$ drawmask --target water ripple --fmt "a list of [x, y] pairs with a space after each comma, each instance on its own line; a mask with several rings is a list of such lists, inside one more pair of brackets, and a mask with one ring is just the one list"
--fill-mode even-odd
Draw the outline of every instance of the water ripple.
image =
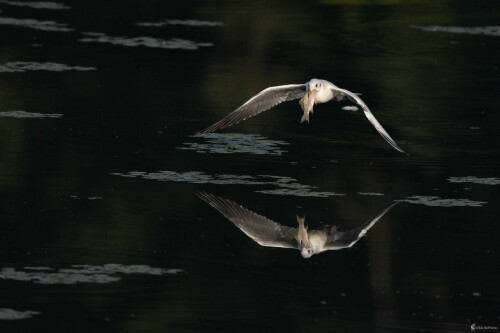
[[88, 283], [99, 283], [104, 284], [118, 281], [122, 278], [112, 275], [117, 273], [124, 274], [140, 274], [155, 275], [176, 274], [183, 271], [179, 269], [171, 269], [155, 268], [145, 265], [133, 265], [107, 264], [102, 266], [80, 265], [71, 265], [72, 268], [60, 269], [54, 269], [47, 267], [26, 267], [19, 271], [11, 267], [3, 268], [0, 272], [0, 279], [9, 280], [32, 282], [40, 284], [65, 284]]
[[177, 147], [177, 149], [186, 150], [192, 150], [198, 153], [220, 153], [224, 154], [237, 153], [246, 153], [260, 155], [279, 155], [287, 151], [280, 149], [281, 146], [290, 144], [284, 141], [271, 140], [256, 134], [224, 133], [209, 133], [207, 134], [200, 134], [191, 136], [196, 138], [198, 137], [206, 139], [206, 142], [201, 143], [189, 142], [183, 143], [186, 147]]
[[356, 106], [345, 106], [341, 108], [342, 110], [351, 111], [355, 112], [359, 110], [360, 109]]
[[424, 26], [414, 25], [409, 27], [429, 32], [442, 32], [458, 34], [484, 35], [493, 36], [500, 36], [500, 26], [495, 26], [473, 27], [449, 26], [444, 26], [436, 25]]
[[32, 318], [34, 314], [35, 315], [41, 314], [40, 312], [27, 310], [28, 311], [19, 311], [7, 308], [0, 308], [0, 320], [16, 320], [27, 319]]
[[467, 206], [474, 207], [481, 207], [488, 202], [476, 201], [472, 201], [468, 199], [445, 199], [435, 196], [411, 196], [401, 201], [403, 201], [414, 204], [420, 204], [428, 206], [447, 207], [463, 207]]
[[36, 71], [40, 70], [53, 71], [66, 71], [70, 70], [83, 71], [97, 70], [93, 67], [69, 66], [64, 64], [47, 62], [43, 63], [33, 62], [24, 62], [18, 61], [16, 62], [7, 62], [0, 66], [0, 73], [5, 72], [17, 72]]
[[384, 194], [383, 193], [373, 192], [356, 192], [360, 195], [371, 196], [384, 196]]
[[3, 111], [5, 112], [0, 112], [0, 117], [24, 118], [59, 118], [63, 116], [63, 114], [46, 114], [30, 112], [22, 111]]
[[166, 20], [158, 22], [143, 22], [135, 23], [140, 26], [151, 27], [161, 27], [167, 25], [180, 25], [196, 27], [207, 27], [224, 26], [225, 24], [221, 22], [212, 21], [192, 20], [191, 19], [187, 20], [169, 19], [170, 20]]
[[71, 8], [65, 5], [53, 2], [24, 2], [14, 1], [4, 0], [0, 0], [0, 4], [5, 4], [15, 6], [19, 6], [28, 7], [36, 9], [41, 9], [60, 10], [67, 10], [71, 9]]
[[148, 173], [140, 171], [133, 171], [126, 173], [110, 173], [114, 175], [129, 178], [133, 178], [137, 177], [145, 179], [160, 181], [183, 182], [194, 184], [241, 185], [262, 185], [275, 187], [274, 189], [256, 190], [255, 192], [278, 195], [288, 195], [306, 197], [318, 197], [343, 196], [346, 194], [331, 192], [317, 191], [315, 186], [301, 184], [294, 178], [284, 176], [266, 175], [260, 175], [256, 176], [244, 175], [219, 174], [211, 175], [196, 171], [183, 172], [167, 171], [161, 171]]
[[40, 21], [33, 19], [21, 19], [5, 17], [0, 17], [0, 25], [10, 25], [14, 26], [30, 28], [38, 30], [46, 31], [50, 31], [67, 32], [75, 30], [68, 27], [66, 24], [58, 23], [54, 21]]
[[310, 186], [298, 184], [298, 188], [281, 188], [269, 190], [259, 190], [254, 192], [266, 194], [279, 195], [287, 195], [303, 197], [320, 197], [341, 196], [345, 196], [345, 194], [333, 192], [323, 191], [311, 191]]
[[88, 32], [83, 34], [90, 37], [78, 39], [82, 42], [89, 42], [108, 43], [114, 45], [118, 45], [132, 47], [142, 46], [151, 48], [174, 49], [196, 50], [200, 47], [209, 47], [214, 45], [211, 43], [198, 43], [193, 41], [175, 38], [173, 39], [167, 40], [156, 38], [143, 36], [137, 37], [127, 37], [111, 36], [101, 33]]
[[458, 183], [470, 183], [488, 185], [499, 185], [500, 183], [500, 179], [495, 177], [485, 178], [479, 178], [475, 176], [468, 176], [464, 177], [451, 177], [447, 179], [449, 182]]

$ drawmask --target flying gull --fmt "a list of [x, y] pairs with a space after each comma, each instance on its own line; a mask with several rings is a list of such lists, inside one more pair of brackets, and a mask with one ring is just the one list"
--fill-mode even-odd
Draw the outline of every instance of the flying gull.
[[397, 150], [406, 154], [390, 136], [376, 119], [363, 101], [356, 94], [344, 89], [338, 87], [329, 81], [316, 79], [312, 79], [304, 84], [294, 84], [270, 87], [260, 92], [234, 111], [222, 119], [205, 129], [198, 132], [198, 134], [214, 132], [229, 127], [249, 118], [269, 109], [283, 102], [302, 98], [299, 102], [304, 112], [301, 122], [309, 121], [309, 114], [313, 112], [313, 104], [324, 103], [334, 99], [338, 102], [346, 98], [359, 105], [363, 110], [366, 116], [370, 122], [384, 139], [393, 147]]
[[322, 229], [318, 230], [308, 230], [304, 223], [304, 218], [297, 216], [298, 228], [289, 227], [281, 225], [263, 216], [257, 214], [230, 200], [202, 191], [204, 192], [196, 192], [197, 196], [214, 208], [232, 222], [249, 237], [262, 246], [266, 247], [289, 248], [300, 250], [302, 257], [309, 258], [315, 254], [330, 250], [338, 250], [351, 247], [365, 235], [367, 231], [395, 205], [400, 202], [393, 203], [377, 215], [360, 226], [344, 232], [338, 231], [336, 225], [324, 225]]

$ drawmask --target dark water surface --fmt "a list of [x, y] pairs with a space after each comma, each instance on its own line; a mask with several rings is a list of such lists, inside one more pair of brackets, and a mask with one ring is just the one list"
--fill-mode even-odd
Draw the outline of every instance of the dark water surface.
[[[266, 332], [344, 331], [349, 332], [470, 332], [471, 325], [500, 327], [500, 254], [498, 204], [500, 197], [500, 118], [498, 97], [500, 85], [500, 6], [494, 1], [322, 1], [175, 2], [151, 1], [37, 3], [0, 0], [0, 299], [0, 332]], [[356, 228], [400, 200], [350, 248], [327, 251], [304, 260], [297, 250], [260, 246], [217, 211], [196, 196], [196, 191], [207, 191], [288, 227], [297, 228], [296, 214], [304, 215], [310, 231], [334, 223], [340, 232]], [[342, 110], [349, 102], [318, 104], [309, 124], [300, 124], [301, 111], [296, 102], [286, 103], [220, 133], [196, 136], [192, 133], [214, 123], [266, 86], [305, 82], [320, 77], [359, 94], [396, 142], [411, 155], [399, 154], [379, 136], [360, 111]]]

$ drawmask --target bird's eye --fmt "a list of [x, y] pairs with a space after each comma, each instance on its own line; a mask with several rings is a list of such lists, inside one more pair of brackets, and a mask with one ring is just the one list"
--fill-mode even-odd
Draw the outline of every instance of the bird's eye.
[[317, 87], [318, 87], [318, 84], [314, 85]]

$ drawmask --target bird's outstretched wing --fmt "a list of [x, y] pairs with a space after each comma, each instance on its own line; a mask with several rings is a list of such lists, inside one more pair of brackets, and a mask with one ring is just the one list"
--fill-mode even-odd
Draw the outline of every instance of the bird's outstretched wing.
[[390, 136], [376, 119], [367, 106], [356, 94], [351, 92], [347, 90], [336, 87], [331, 89], [335, 92], [339, 92], [341, 96], [344, 96], [360, 106], [361, 106], [366, 116], [370, 122], [375, 128], [382, 137], [394, 148], [402, 153], [407, 154], [404, 150], [400, 148], [397, 144]]
[[325, 246], [325, 250], [330, 250], [346, 248], [351, 247], [365, 235], [368, 231], [374, 225], [393, 207], [400, 202], [397, 202], [392, 204], [381, 212], [375, 217], [369, 220], [363, 224], [355, 228], [343, 233], [340, 237], [333, 237]]
[[283, 226], [263, 216], [257, 214], [241, 206], [230, 200], [219, 197], [213, 194], [202, 191], [195, 194], [210, 205], [232, 222], [249, 237], [262, 246], [270, 247], [289, 248], [298, 248], [298, 244], [294, 237], [297, 233], [297, 228]]
[[258, 114], [269, 109], [278, 104], [283, 102], [301, 98], [306, 92], [306, 84], [292, 84], [288, 85], [270, 87], [262, 91], [253, 97], [240, 107], [217, 122], [201, 131], [197, 132], [197, 134], [214, 132], [221, 129], [229, 127]]

